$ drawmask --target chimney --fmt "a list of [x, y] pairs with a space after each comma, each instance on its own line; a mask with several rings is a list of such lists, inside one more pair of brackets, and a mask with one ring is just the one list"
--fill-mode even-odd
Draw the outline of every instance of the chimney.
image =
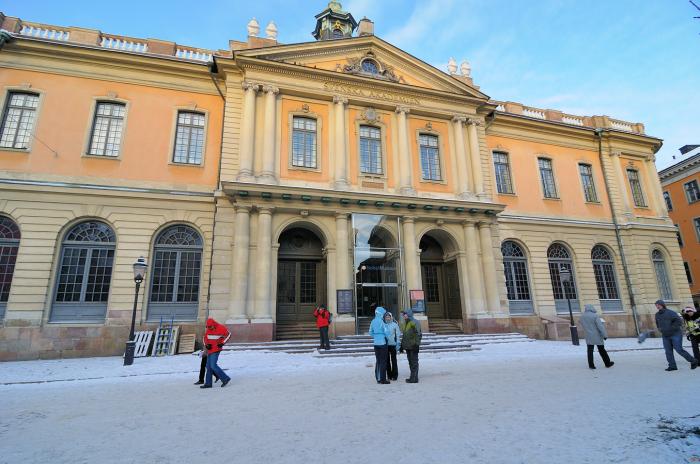
[[362, 17], [364, 18], [359, 22], [358, 32], [360, 37], [365, 36], [370, 36], [374, 35], [374, 24], [371, 20], [366, 17]]

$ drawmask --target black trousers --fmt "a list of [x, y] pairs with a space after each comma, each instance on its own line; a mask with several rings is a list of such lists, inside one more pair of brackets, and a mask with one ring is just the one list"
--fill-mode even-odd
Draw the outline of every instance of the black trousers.
[[700, 334], [699, 336], [695, 336], [691, 335], [690, 338], [693, 354], [695, 358], [699, 363], [700, 361], [700, 351], [699, 347], [700, 339]]
[[[198, 381], [203, 383], [205, 381], [205, 377], [207, 361], [207, 356], [202, 356], [201, 359], [201, 363], [200, 368], [199, 377]], [[214, 376], [218, 382], [219, 378], [215, 373]]]
[[[598, 351], [606, 367], [610, 365], [610, 359], [606, 350], [605, 349], [604, 345], [597, 345]], [[589, 367], [595, 367], [593, 359], [594, 345], [587, 345], [587, 351], [588, 363]]]
[[387, 375], [390, 380], [397, 380], [398, 376], [397, 351], [396, 346], [388, 345], [387, 362]]
[[320, 344], [319, 348], [323, 348], [327, 350], [331, 349], [330, 348], [330, 345], [328, 331], [329, 327], [327, 326], [325, 327], [321, 327], [319, 328], [320, 336]]
[[375, 345], [374, 348], [376, 361], [375, 368], [375, 377], [378, 382], [386, 380], [387, 369], [388, 351], [388, 345], [381, 345], [379, 346]]
[[410, 372], [410, 379], [417, 381], [418, 379], [419, 363], [418, 358], [419, 352], [419, 348], [410, 350], [406, 350], [407, 358], [409, 366]]

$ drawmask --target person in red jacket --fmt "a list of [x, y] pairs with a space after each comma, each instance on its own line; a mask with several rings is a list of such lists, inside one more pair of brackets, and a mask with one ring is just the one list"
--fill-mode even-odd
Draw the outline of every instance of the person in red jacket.
[[229, 382], [230, 378], [217, 364], [219, 354], [222, 350], [224, 345], [230, 338], [230, 333], [226, 326], [219, 323], [212, 318], [206, 320], [206, 329], [203, 340], [205, 348], [207, 352], [207, 366], [205, 382], [200, 388], [212, 388], [212, 375], [215, 374], [221, 379], [222, 383], [221, 387], [225, 387]]
[[320, 334], [320, 344], [319, 349], [329, 350], [330, 348], [329, 336], [328, 333], [330, 321], [330, 312], [326, 309], [325, 305], [322, 304], [315, 308], [313, 315], [315, 316], [316, 320], [316, 324], [319, 330]]

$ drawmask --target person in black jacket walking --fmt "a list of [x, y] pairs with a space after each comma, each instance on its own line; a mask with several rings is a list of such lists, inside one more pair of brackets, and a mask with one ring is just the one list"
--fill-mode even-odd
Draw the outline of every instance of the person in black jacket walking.
[[693, 354], [697, 361], [700, 361], [700, 351], [699, 347], [700, 339], [700, 311], [692, 307], [687, 307], [682, 310], [682, 315], [686, 328], [687, 338], [691, 343]]
[[699, 362], [686, 351], [682, 348], [682, 329], [681, 331], [682, 322], [681, 317], [674, 311], [667, 308], [664, 300], [657, 300], [655, 304], [658, 310], [655, 317], [657, 327], [662, 335], [663, 344], [668, 364], [666, 371], [676, 371], [677, 367], [673, 352], [674, 350], [690, 363], [692, 369], [696, 369]]

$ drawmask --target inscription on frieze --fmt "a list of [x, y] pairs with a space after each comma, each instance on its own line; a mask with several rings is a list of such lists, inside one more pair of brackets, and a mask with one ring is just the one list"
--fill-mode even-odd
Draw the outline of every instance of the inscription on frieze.
[[348, 84], [329, 82], [324, 82], [324, 89], [330, 92], [337, 93], [371, 99], [377, 99], [391, 102], [415, 105], [420, 105], [420, 101], [413, 97], [387, 91], [372, 89], [368, 89]]

